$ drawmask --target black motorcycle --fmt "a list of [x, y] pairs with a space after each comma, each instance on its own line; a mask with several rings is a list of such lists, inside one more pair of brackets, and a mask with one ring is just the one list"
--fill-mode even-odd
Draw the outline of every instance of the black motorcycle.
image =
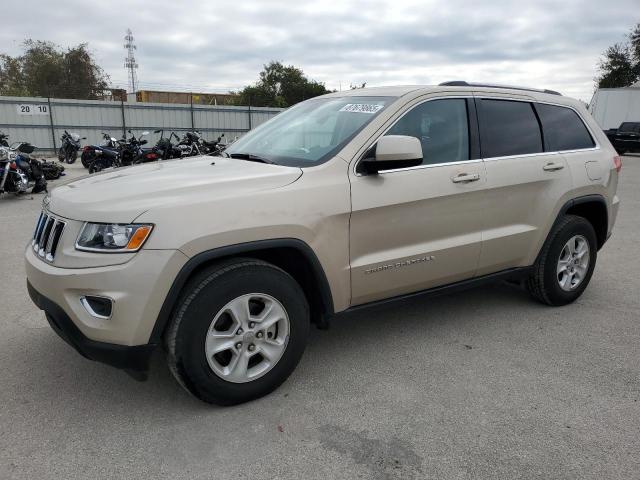
[[182, 138], [180, 142], [176, 146], [180, 153], [180, 157], [185, 157], [202, 155], [205, 153], [202, 151], [201, 134], [197, 131], [191, 131], [185, 133]]
[[173, 138], [175, 138], [176, 142], [180, 142], [180, 138], [173, 132], [170, 133], [169, 137], [164, 137], [164, 130], [160, 129], [153, 132], [156, 134], [160, 133], [160, 137], [156, 145], [151, 150], [151, 152], [144, 153], [145, 161], [156, 160], [166, 160], [181, 157], [181, 150], [172, 143]]
[[81, 137], [76, 133], [70, 133], [65, 130], [61, 138], [62, 143], [58, 151], [58, 160], [61, 162], [65, 162], [71, 164], [75, 162], [77, 158], [78, 152], [80, 149], [80, 140], [86, 139], [86, 137]]
[[39, 161], [35, 159], [31, 158], [29, 154], [35, 150], [34, 146], [25, 142], [20, 142], [12, 147], [0, 146], [0, 193], [14, 193], [16, 194], [25, 193], [32, 188], [32, 193], [47, 192], [47, 185], [45, 177]]
[[118, 156], [119, 147], [118, 140], [108, 134], [103, 132], [102, 134], [103, 140], [99, 145], [88, 145], [84, 147], [81, 156], [81, 162], [85, 168], [89, 168], [93, 161], [100, 157], [105, 157], [113, 159]]
[[216, 141], [209, 141], [202, 139], [201, 143], [203, 147], [202, 150], [206, 155], [215, 156], [220, 156], [222, 151], [228, 146], [221, 141], [224, 137], [224, 133], [218, 137]]
[[150, 133], [145, 130], [137, 139], [130, 129], [128, 132], [132, 136], [128, 139], [124, 135], [122, 139], [117, 141], [118, 145], [118, 155], [114, 157], [101, 156], [93, 161], [89, 167], [89, 173], [97, 173], [107, 168], [134, 165], [142, 162], [144, 153], [142, 146], [146, 144], [147, 140], [142, 138]]

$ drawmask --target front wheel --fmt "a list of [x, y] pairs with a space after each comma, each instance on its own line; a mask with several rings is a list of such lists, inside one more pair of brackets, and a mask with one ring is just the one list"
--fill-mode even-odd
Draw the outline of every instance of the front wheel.
[[64, 147], [61, 146], [58, 151], [58, 156], [57, 154], [58, 159], [60, 162], [64, 162], [66, 157], [66, 153]]
[[309, 331], [309, 307], [302, 289], [291, 276], [274, 265], [254, 259], [235, 259], [218, 264], [202, 272], [187, 284], [165, 337], [168, 363], [173, 375], [186, 390], [203, 401], [220, 405], [232, 405], [258, 398], [271, 392], [284, 382], [295, 368], [304, 352]]
[[65, 160], [67, 164], [74, 164], [77, 158], [77, 150], [74, 149], [67, 153]]
[[590, 222], [582, 217], [567, 215], [560, 220], [550, 233], [534, 266], [534, 270], [527, 283], [527, 287], [531, 295], [537, 300], [548, 305], [557, 306], [565, 305], [574, 301], [584, 292], [590, 280], [594, 270], [597, 256], [597, 241], [594, 229]]

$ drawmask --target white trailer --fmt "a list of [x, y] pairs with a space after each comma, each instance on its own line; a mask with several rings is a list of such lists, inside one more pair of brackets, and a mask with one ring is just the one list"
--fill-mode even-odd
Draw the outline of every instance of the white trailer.
[[629, 87], [619, 88], [599, 88], [595, 93], [588, 108], [590, 112], [603, 130], [613, 129], [617, 129], [621, 123], [626, 121], [635, 122], [640, 122], [640, 82]]

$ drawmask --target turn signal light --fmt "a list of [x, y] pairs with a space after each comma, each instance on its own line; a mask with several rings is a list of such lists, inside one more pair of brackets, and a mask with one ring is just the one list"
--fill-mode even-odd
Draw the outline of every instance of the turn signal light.
[[148, 236], [151, 231], [151, 226], [144, 225], [137, 228], [137, 229], [129, 241], [126, 248], [129, 250], [137, 250], [144, 242]]
[[622, 160], [620, 156], [615, 156], [613, 159], [615, 168], [617, 172], [620, 172], [622, 167]]

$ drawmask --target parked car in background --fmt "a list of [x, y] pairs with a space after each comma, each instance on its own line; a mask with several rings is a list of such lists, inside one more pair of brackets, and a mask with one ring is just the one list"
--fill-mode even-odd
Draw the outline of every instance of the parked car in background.
[[640, 121], [638, 122], [623, 122], [618, 129], [614, 129], [606, 130], [605, 133], [616, 150], [621, 155], [630, 152], [640, 152]]
[[[86, 357], [120, 368], [145, 379], [152, 351], [163, 345], [170, 369], [182, 387], [201, 400], [226, 405], [247, 401], [269, 393], [288, 378], [304, 352], [311, 323], [323, 326], [337, 314], [413, 295], [449, 292], [491, 280], [521, 281], [536, 301], [553, 306], [567, 305], [580, 297], [589, 284], [599, 251], [612, 233], [620, 202], [616, 194], [621, 161], [602, 130], [580, 102], [549, 91], [452, 82], [433, 87], [384, 87], [337, 92], [301, 102], [251, 131], [214, 158], [201, 156], [174, 162], [153, 163], [79, 179], [55, 189], [47, 199], [25, 254], [29, 293], [54, 330]], [[375, 342], [368, 351], [376, 355]]]

